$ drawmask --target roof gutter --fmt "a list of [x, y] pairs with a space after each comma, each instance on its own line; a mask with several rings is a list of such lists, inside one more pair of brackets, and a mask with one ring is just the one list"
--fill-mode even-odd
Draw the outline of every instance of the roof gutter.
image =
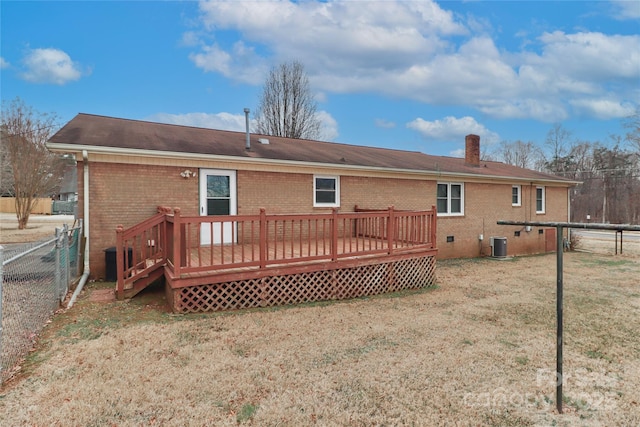
[[83, 224], [84, 228], [83, 233], [85, 237], [84, 266], [82, 275], [78, 284], [67, 305], [67, 308], [71, 308], [87, 281], [90, 275], [89, 250], [90, 246], [89, 245], [89, 169], [88, 154], [87, 150], [82, 150], [83, 162], [83, 220]]

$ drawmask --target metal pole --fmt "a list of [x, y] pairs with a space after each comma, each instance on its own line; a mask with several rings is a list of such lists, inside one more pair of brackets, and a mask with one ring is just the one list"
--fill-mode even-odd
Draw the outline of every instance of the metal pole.
[[623, 230], [620, 230], [620, 253], [622, 256], [623, 252]]
[[64, 301], [68, 288], [71, 279], [70, 272], [70, 259], [69, 236], [69, 232], [68, 225], [64, 223], [63, 230], [63, 240], [64, 262], [64, 281], [61, 293], [59, 297], [61, 303]]
[[556, 406], [559, 414], [563, 413], [562, 404], [563, 366], [563, 357], [562, 353], [563, 347], [563, 252], [564, 248], [563, 241], [563, 227], [559, 224], [556, 229], [557, 237], [557, 302], [557, 346], [556, 369]]
[[617, 240], [617, 231], [625, 230], [630, 231], [640, 231], [640, 225], [618, 224], [591, 224], [563, 222], [565, 223], [549, 222], [511, 221], [499, 220], [496, 224], [501, 225], [536, 226], [539, 227], [555, 227], [557, 234], [557, 353], [556, 382], [557, 392], [556, 398], [558, 412], [562, 414], [562, 391], [563, 379], [562, 372], [563, 320], [562, 316], [563, 292], [563, 285], [562, 281], [563, 271], [563, 227], [571, 228], [584, 229], [615, 230]]
[[616, 229], [615, 234], [615, 255], [619, 254], [618, 253], [618, 232]]
[[61, 267], [61, 239], [62, 229], [56, 226], [55, 233], [56, 238], [55, 241], [55, 272], [56, 296], [56, 300], [58, 300], [61, 293], [62, 274]]

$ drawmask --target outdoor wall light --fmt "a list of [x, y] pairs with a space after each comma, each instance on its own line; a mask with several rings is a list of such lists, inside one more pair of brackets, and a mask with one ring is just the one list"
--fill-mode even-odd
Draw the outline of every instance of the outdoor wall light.
[[187, 179], [191, 177], [195, 177], [196, 176], [196, 172], [192, 172], [192, 171], [187, 169], [187, 170], [182, 171], [179, 175], [186, 179]]

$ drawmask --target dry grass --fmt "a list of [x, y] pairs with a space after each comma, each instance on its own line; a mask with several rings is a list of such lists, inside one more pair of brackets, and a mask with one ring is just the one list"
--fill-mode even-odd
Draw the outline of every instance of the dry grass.
[[599, 231], [588, 237], [584, 236], [578, 236], [577, 249], [594, 253], [612, 255], [616, 254], [616, 242], [617, 244], [617, 251], [627, 255], [636, 256], [640, 256], [640, 232], [630, 231], [623, 232], [622, 250], [620, 247], [620, 239], [619, 234], [617, 243], [615, 238], [616, 234], [614, 231]]
[[88, 293], [70, 310], [56, 317], [18, 376], [0, 394], [0, 425], [162, 426], [247, 424], [264, 426], [339, 425], [498, 425], [502, 426], [551, 425], [640, 425], [640, 283], [640, 258], [567, 253], [565, 257], [565, 415], [555, 414], [555, 255], [517, 258], [513, 260], [451, 260], [438, 263], [438, 288], [420, 292], [335, 303], [197, 316], [176, 316], [163, 311], [162, 289], [146, 292], [130, 301], [105, 304], [90, 302]]
[[0, 244], [22, 243], [31, 242], [54, 237], [56, 227], [61, 227], [65, 224], [71, 227], [74, 223], [73, 216], [65, 215], [50, 216], [46, 215], [33, 215], [31, 216], [26, 229], [18, 230], [18, 223], [15, 214], [0, 213]]

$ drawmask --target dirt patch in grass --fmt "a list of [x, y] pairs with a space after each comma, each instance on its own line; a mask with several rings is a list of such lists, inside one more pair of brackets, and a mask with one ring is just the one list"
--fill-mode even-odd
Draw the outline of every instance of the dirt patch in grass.
[[516, 258], [510, 261], [480, 260], [454, 260], [438, 262], [438, 288], [424, 291], [341, 302], [207, 315], [174, 315], [167, 312], [161, 287], [146, 291], [128, 302], [90, 302], [90, 289], [110, 287], [114, 284], [92, 284], [72, 309], [57, 316], [41, 338], [38, 348], [24, 365], [21, 376], [8, 383], [0, 393], [0, 425], [162, 425], [169, 426], [200, 425], [439, 425], [561, 426], [640, 425], [640, 289], [640, 259], [568, 252], [565, 256], [565, 302], [564, 393], [565, 415], [555, 413], [555, 255]]

